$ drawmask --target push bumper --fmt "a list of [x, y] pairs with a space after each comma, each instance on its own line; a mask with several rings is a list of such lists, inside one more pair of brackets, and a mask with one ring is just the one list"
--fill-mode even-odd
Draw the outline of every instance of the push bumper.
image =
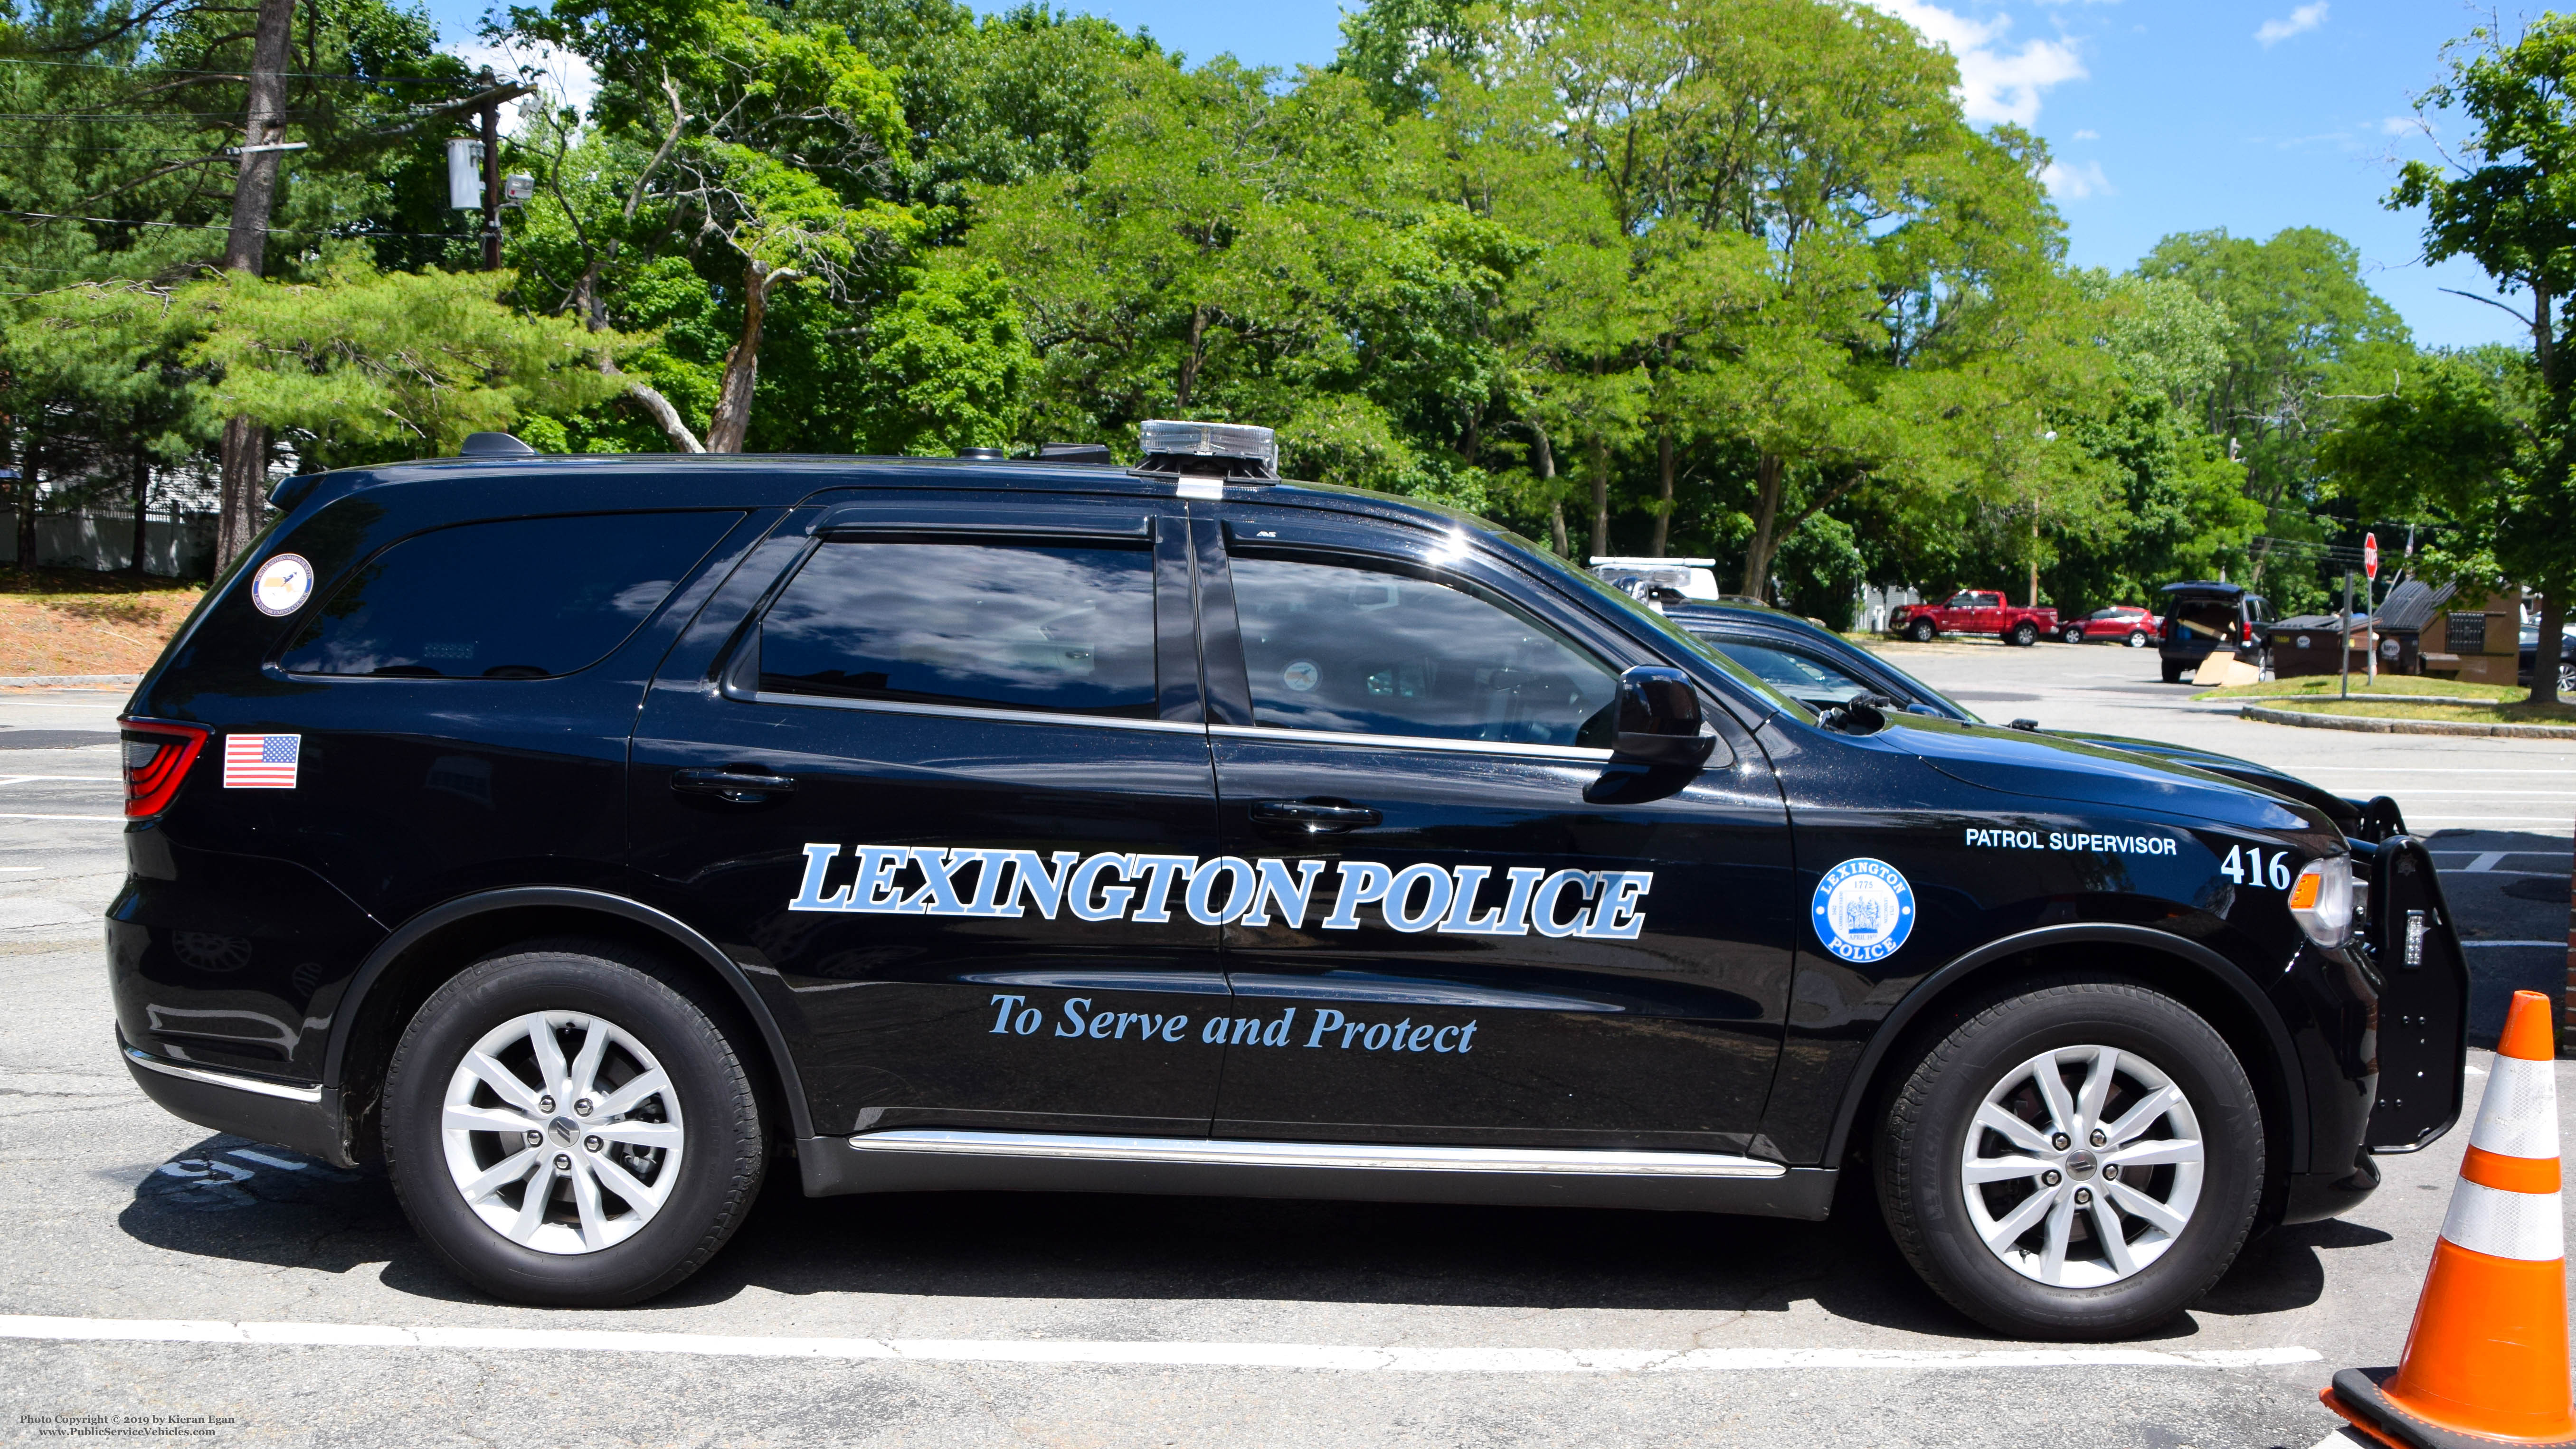
[[129, 1046], [119, 1030], [116, 1039], [119, 1053], [138, 1087], [157, 1104], [183, 1120], [257, 1141], [292, 1148], [343, 1167], [357, 1166], [344, 1139], [340, 1094], [337, 1088], [272, 1080], [161, 1058]]

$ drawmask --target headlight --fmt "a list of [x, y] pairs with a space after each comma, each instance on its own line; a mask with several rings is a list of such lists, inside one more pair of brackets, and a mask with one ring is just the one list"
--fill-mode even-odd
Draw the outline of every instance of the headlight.
[[2349, 857], [2335, 856], [2315, 860], [2302, 867], [2293, 882], [2289, 894], [2290, 911], [2304, 932], [2316, 943], [2333, 948], [2349, 941], [2354, 917], [2355, 892]]

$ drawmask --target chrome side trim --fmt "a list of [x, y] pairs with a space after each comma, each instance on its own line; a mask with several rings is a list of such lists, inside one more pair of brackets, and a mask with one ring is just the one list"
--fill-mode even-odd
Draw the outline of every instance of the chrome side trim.
[[1614, 753], [1607, 749], [1391, 735], [1303, 730], [1277, 727], [1210, 725], [1206, 731], [1213, 736], [1278, 744], [1315, 744], [1360, 746], [1383, 750], [1396, 749], [1511, 756], [1596, 764], [1608, 763]]
[[1687, 1178], [1773, 1179], [1788, 1173], [1782, 1164], [1723, 1154], [1655, 1151], [1464, 1147], [1102, 1136], [934, 1130], [898, 1130], [850, 1136], [848, 1145], [862, 1153], [931, 1154], [1025, 1159], [1334, 1169], [1376, 1171]]
[[219, 1087], [309, 1104], [319, 1104], [323, 1090], [320, 1085], [302, 1086], [271, 1082], [210, 1069], [180, 1065], [152, 1056], [128, 1045], [123, 1052], [133, 1064], [165, 1075]]
[[755, 691], [750, 697], [753, 702], [766, 705], [833, 708], [886, 713], [1143, 731], [1203, 734], [1206, 727], [1201, 723], [1082, 715], [1063, 713], [928, 704], [906, 701], [886, 701]]

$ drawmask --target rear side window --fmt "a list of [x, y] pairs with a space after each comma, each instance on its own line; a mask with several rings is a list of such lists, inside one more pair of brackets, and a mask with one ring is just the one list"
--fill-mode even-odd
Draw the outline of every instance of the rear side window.
[[630, 635], [742, 515], [732, 512], [666, 512], [505, 520], [448, 527], [406, 539], [379, 553], [334, 591], [287, 648], [279, 663], [291, 673], [346, 676], [513, 679], [566, 675], [596, 663]]
[[758, 642], [760, 692], [1147, 718], [1157, 714], [1152, 554], [1144, 546], [847, 541], [824, 542], [786, 587], [763, 621]]

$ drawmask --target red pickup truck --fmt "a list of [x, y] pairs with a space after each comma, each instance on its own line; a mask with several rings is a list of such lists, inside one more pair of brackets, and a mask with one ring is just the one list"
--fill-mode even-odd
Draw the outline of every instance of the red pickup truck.
[[1996, 635], [2008, 644], [2026, 646], [2058, 633], [2061, 627], [2055, 608], [2013, 606], [2001, 591], [1960, 591], [1943, 603], [1903, 605], [1892, 610], [1886, 626], [1891, 634], [1927, 643], [1943, 633]]

